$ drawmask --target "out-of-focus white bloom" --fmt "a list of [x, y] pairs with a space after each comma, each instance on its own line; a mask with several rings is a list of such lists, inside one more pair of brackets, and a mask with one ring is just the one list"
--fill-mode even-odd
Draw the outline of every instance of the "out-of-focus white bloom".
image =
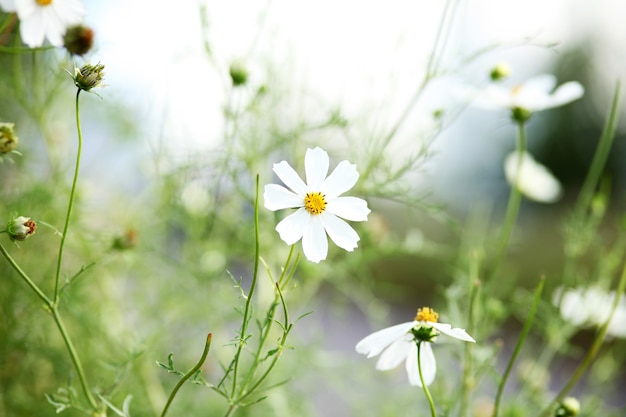
[[273, 211], [289, 208], [297, 208], [296, 212], [283, 219], [276, 227], [282, 240], [291, 245], [302, 239], [303, 252], [307, 259], [316, 263], [326, 258], [328, 249], [327, 234], [337, 246], [351, 252], [356, 248], [359, 237], [355, 230], [341, 218], [353, 221], [366, 221], [370, 211], [365, 200], [354, 197], [340, 196], [354, 186], [359, 176], [355, 166], [347, 161], [341, 161], [332, 173], [327, 177], [329, 166], [329, 157], [325, 151], [318, 147], [306, 151], [305, 159], [306, 185], [293, 168], [285, 161], [273, 165], [273, 170], [288, 188], [275, 184], [266, 185], [264, 195], [265, 207]]
[[[528, 198], [537, 202], [550, 203], [556, 202], [562, 196], [562, 189], [559, 182], [546, 167], [537, 162], [528, 152], [523, 152], [521, 159], [521, 166], [519, 166], [520, 160], [519, 153], [515, 150], [505, 158], [504, 165], [505, 176], [510, 185], [518, 188], [520, 192]], [[518, 169], [519, 167], [519, 178], [516, 180]]]
[[[610, 314], [616, 295], [615, 291], [608, 292], [596, 287], [590, 287], [588, 288], [568, 289], [558, 288], [553, 295], [553, 302], [557, 307], [560, 299], [560, 313], [563, 318], [575, 326], [585, 327], [598, 326], [603, 325], [608, 318]], [[619, 338], [626, 338], [626, 299], [622, 297], [607, 329], [607, 335]]]
[[376, 356], [382, 353], [376, 365], [377, 370], [389, 370], [394, 368], [404, 361], [410, 385], [423, 386], [420, 379], [417, 355], [418, 351], [417, 344], [420, 343], [420, 361], [424, 383], [428, 386], [434, 381], [436, 370], [436, 362], [431, 346], [438, 335], [442, 333], [457, 339], [468, 342], [476, 342], [464, 329], [454, 328], [448, 324], [438, 323], [438, 313], [427, 307], [419, 308], [414, 321], [403, 323], [383, 329], [369, 335], [356, 344], [357, 353], [365, 354], [368, 358]]
[[511, 88], [507, 88], [499, 84], [490, 84], [486, 88], [477, 98], [476, 104], [485, 108], [500, 109], [508, 109], [521, 108], [531, 112], [535, 112], [560, 106], [571, 102], [583, 96], [584, 90], [581, 84], [575, 81], [571, 81], [563, 84], [555, 89], [556, 83], [556, 77], [550, 74], [544, 74], [531, 78], [524, 83]]
[[77, 24], [81, 22], [86, 13], [84, 6], [80, 0], [0, 0], [0, 6], [7, 12], [16, 12], [20, 22], [20, 34], [23, 42], [27, 45], [32, 48], [41, 46], [46, 38], [54, 46], [59, 47], [63, 46], [63, 36], [69, 26]]

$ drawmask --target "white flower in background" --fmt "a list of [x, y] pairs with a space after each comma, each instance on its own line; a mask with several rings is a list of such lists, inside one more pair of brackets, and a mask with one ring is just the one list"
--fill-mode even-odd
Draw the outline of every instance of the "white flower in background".
[[307, 149], [305, 160], [306, 184], [286, 161], [274, 164], [273, 170], [279, 178], [289, 189], [277, 184], [265, 185], [264, 199], [266, 208], [273, 211], [290, 208], [297, 208], [296, 212], [283, 219], [276, 227], [282, 240], [291, 245], [302, 239], [303, 252], [307, 259], [317, 263], [326, 258], [328, 249], [327, 234], [337, 246], [351, 252], [356, 248], [359, 237], [353, 228], [341, 218], [352, 221], [366, 221], [370, 211], [365, 200], [354, 197], [340, 196], [354, 186], [359, 176], [355, 165], [344, 160], [340, 162], [332, 173], [327, 177], [329, 166], [329, 157], [325, 151], [318, 147], [314, 149]]
[[404, 323], [383, 329], [371, 334], [360, 341], [356, 346], [356, 351], [370, 358], [381, 354], [376, 366], [378, 370], [389, 370], [394, 368], [404, 361], [410, 385], [421, 386], [417, 357], [418, 350], [417, 343], [421, 343], [420, 354], [420, 360], [424, 382], [428, 386], [433, 382], [436, 372], [436, 362], [431, 345], [441, 333], [466, 342], [476, 342], [464, 329], [454, 328], [448, 324], [438, 323], [438, 313], [427, 307], [419, 308], [414, 321]]
[[544, 74], [532, 78], [522, 84], [507, 88], [499, 84], [490, 84], [477, 97], [475, 104], [481, 107], [493, 109], [507, 109], [512, 111], [513, 117], [516, 121], [525, 122], [535, 112], [564, 105], [584, 96], [584, 89], [580, 83], [573, 81], [565, 83], [556, 88], [556, 77], [550, 74]]
[[63, 35], [65, 34], [67, 27], [81, 22], [86, 13], [84, 6], [80, 0], [0, 0], [0, 6], [6, 12], [16, 12], [20, 22], [20, 34], [23, 42], [27, 45], [32, 48], [41, 46], [46, 38], [54, 46], [59, 47], [63, 46]]
[[[558, 288], [553, 295], [553, 303], [560, 308], [561, 317], [572, 324], [581, 327], [602, 326], [609, 316], [616, 296], [615, 291], [608, 292], [596, 287], [588, 287], [590, 288], [568, 289]], [[621, 298], [616, 310], [607, 329], [607, 335], [619, 338], [626, 338], [626, 299]]]
[[518, 152], [514, 151], [505, 158], [504, 165], [505, 176], [511, 187], [517, 186], [520, 192], [528, 198], [537, 202], [548, 203], [556, 202], [562, 196], [562, 189], [559, 182], [546, 167], [537, 162], [529, 152], [523, 152], [519, 169], [519, 179], [516, 180], [520, 158]]

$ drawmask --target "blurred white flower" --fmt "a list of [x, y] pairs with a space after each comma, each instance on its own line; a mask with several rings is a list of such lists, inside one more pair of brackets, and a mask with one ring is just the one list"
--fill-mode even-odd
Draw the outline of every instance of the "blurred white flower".
[[376, 370], [389, 370], [394, 368], [404, 361], [410, 385], [421, 386], [417, 357], [417, 343], [421, 344], [420, 360], [424, 382], [428, 386], [433, 382], [436, 372], [436, 361], [430, 344], [435, 341], [436, 337], [441, 333], [466, 342], [476, 342], [464, 329], [454, 328], [448, 324], [438, 323], [438, 313], [427, 307], [419, 308], [414, 321], [399, 324], [373, 333], [358, 342], [356, 346], [356, 351], [370, 358], [382, 353], [376, 365]]
[[289, 208], [297, 208], [296, 212], [283, 219], [276, 227], [282, 240], [291, 245], [302, 239], [302, 246], [304, 254], [308, 260], [317, 263], [322, 260], [326, 259], [328, 248], [327, 234], [336, 245], [348, 251], [352, 251], [356, 248], [359, 237], [355, 230], [341, 218], [352, 221], [366, 221], [370, 211], [365, 200], [359, 198], [339, 196], [354, 186], [359, 176], [356, 166], [344, 160], [340, 162], [332, 173], [327, 177], [329, 166], [329, 157], [325, 151], [318, 147], [306, 151], [305, 159], [306, 185], [293, 168], [285, 161], [273, 165], [273, 170], [279, 178], [289, 189], [277, 184], [266, 185], [264, 195], [265, 207], [273, 211]]
[[[610, 314], [616, 295], [615, 291], [608, 292], [596, 287], [591, 287], [587, 288], [581, 288], [564, 290], [563, 288], [558, 288], [553, 295], [553, 303], [558, 307], [560, 299], [560, 313], [563, 319], [576, 326], [583, 327], [599, 326], [604, 324]], [[626, 338], [626, 300], [622, 297], [607, 329], [607, 335], [619, 338]]]
[[[505, 175], [507, 180], [512, 187], [517, 187], [521, 193], [530, 199], [538, 202], [549, 203], [555, 202], [562, 196], [562, 189], [559, 182], [548, 169], [539, 163], [527, 152], [523, 152], [521, 160], [521, 166], [518, 167], [520, 160], [518, 151], [514, 151], [505, 158], [504, 165]], [[519, 177], [516, 181], [516, 179], [519, 167]]]
[[556, 77], [550, 74], [544, 74], [531, 78], [524, 83], [511, 88], [507, 88], [499, 84], [490, 84], [486, 88], [477, 98], [476, 104], [482, 107], [496, 109], [512, 109], [519, 108], [524, 109], [530, 112], [534, 112], [560, 106], [573, 101], [583, 96], [584, 90], [581, 84], [575, 81], [568, 82], [561, 85], [555, 89], [556, 83]]
[[86, 13], [84, 6], [80, 0], [0, 0], [0, 6], [7, 12], [16, 12], [20, 22], [20, 34], [23, 42], [31, 48], [42, 46], [46, 37], [53, 46], [59, 47], [63, 46], [63, 37], [67, 27], [81, 22]]

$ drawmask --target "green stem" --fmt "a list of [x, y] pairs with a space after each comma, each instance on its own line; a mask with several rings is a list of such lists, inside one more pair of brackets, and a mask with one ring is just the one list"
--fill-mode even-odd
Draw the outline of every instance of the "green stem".
[[210, 332], [207, 336], [203, 352], [199, 360], [193, 368], [192, 368], [181, 378], [172, 391], [167, 401], [161, 414], [161, 417], [165, 416], [169, 407], [182, 385], [198, 371], [204, 363], [209, 352], [211, 344], [212, 339], [212, 335]]
[[[474, 389], [475, 383], [472, 373], [473, 364], [472, 355], [473, 343], [465, 343], [465, 359], [463, 369], [463, 380], [461, 400], [460, 411], [459, 415], [462, 417], [466, 415], [471, 391]], [[476, 309], [480, 287], [480, 282], [478, 278], [478, 274], [480, 261], [478, 255], [473, 255], [470, 267], [470, 279], [472, 280], [470, 292], [470, 300], [467, 323], [468, 323], [467, 332], [475, 336]]]
[[30, 278], [21, 268], [10, 255], [3, 245], [0, 244], [0, 250], [12, 267], [17, 271], [20, 276], [26, 283], [37, 295], [46, 305], [48, 308], [52, 308], [53, 303]]
[[514, 350], [504, 373], [499, 384], [496, 396], [494, 403], [494, 407], [492, 417], [497, 417], [501, 398], [504, 390], [504, 387], [512, 369], [514, 363], [528, 334], [530, 329], [540, 301], [545, 279], [541, 277], [540, 281], [535, 291], [533, 304]]
[[90, 390], [80, 359], [63, 322], [59, 313], [56, 305], [51, 305], [50, 311], [69, 352], [72, 361], [75, 367], [84, 393], [90, 405], [94, 411], [98, 411], [98, 405]]
[[64, 248], [70, 221], [77, 183], [81, 157], [83, 139], [80, 118], [79, 97], [81, 90], [79, 87], [76, 94], [75, 107], [76, 121], [78, 136], [78, 144], [75, 168], [73, 180], [68, 205], [64, 227], [59, 248], [56, 273], [55, 277], [54, 296], [54, 303], [58, 303], [59, 291], [59, 282]]
[[421, 361], [421, 347], [422, 343], [429, 343], [425, 342], [417, 341], [417, 354], [418, 368], [420, 380], [423, 389], [426, 397], [429, 403], [431, 414], [432, 417], [436, 417], [436, 412], [434, 402], [426, 384], [423, 377]]
[[618, 80], [616, 84], [611, 107], [610, 112], [605, 122], [598, 146], [594, 155], [588, 174], [582, 187], [574, 211], [574, 218], [582, 218], [585, 212], [589, 206], [610, 152], [612, 144], [614, 140], [619, 117], [620, 97], [621, 84]]
[[596, 357], [605, 339], [608, 327], [620, 302], [622, 296], [626, 287], [626, 264], [625, 262], [614, 300], [608, 317], [599, 330], [593, 343], [582, 362], [577, 368], [568, 382], [560, 391], [552, 402], [540, 415], [540, 417], [548, 417], [555, 405], [560, 403], [578, 382]]
[[259, 222], [258, 218], [259, 214], [258, 208], [259, 200], [259, 176], [257, 173], [256, 181], [254, 213], [255, 233], [255, 257], [253, 275], [250, 289], [246, 299], [243, 320], [240, 334], [240, 338], [237, 351], [235, 355], [233, 369], [233, 382], [231, 394], [231, 398], [235, 398], [240, 355], [245, 343], [247, 329], [250, 318], [251, 301], [255, 290], [258, 274], [260, 252], [259, 235]]
[[518, 162], [515, 175], [514, 182], [511, 186], [511, 189], [506, 211], [503, 227], [498, 242], [497, 253], [493, 267], [490, 283], [496, 276], [505, 254], [520, 208], [522, 196], [518, 185], [522, 164], [522, 160], [526, 147], [526, 141], [525, 126], [524, 122], [518, 122], [518, 135], [516, 143], [516, 150], [518, 157]]

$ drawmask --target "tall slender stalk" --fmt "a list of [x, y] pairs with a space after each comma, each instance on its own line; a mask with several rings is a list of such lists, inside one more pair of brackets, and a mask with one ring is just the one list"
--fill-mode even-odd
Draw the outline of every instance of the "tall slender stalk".
[[79, 96], [82, 88], [78, 88], [76, 93], [75, 106], [76, 121], [78, 136], [78, 144], [75, 167], [66, 216], [60, 244], [59, 248], [55, 278], [54, 293], [53, 300], [56, 306], [58, 302], [59, 292], [59, 283], [62, 265], [63, 253], [71, 216], [75, 195], [80, 165], [83, 139], [80, 118]]
[[508, 246], [511, 235], [518, 216], [522, 198], [521, 192], [519, 188], [519, 182], [521, 171], [523, 156], [526, 149], [526, 143], [525, 122], [517, 122], [518, 128], [518, 133], [516, 143], [516, 150], [518, 158], [514, 182], [511, 186], [511, 189], [506, 211], [503, 227], [496, 248], [497, 252], [493, 266], [490, 283], [496, 277]]
[[421, 347], [422, 343], [427, 343], [429, 342], [417, 341], [417, 354], [418, 368], [420, 380], [423, 390], [428, 401], [431, 413], [431, 417], [436, 417], [436, 411], [433, 399], [427, 386], [424, 381], [421, 362]]
[[497, 417], [499, 410], [500, 401], [504, 390], [504, 387], [512, 369], [514, 363], [525, 341], [530, 329], [540, 301], [545, 279], [541, 277], [540, 281], [535, 291], [533, 303], [513, 353], [508, 363], [504, 373], [500, 381], [494, 403], [494, 407], [492, 417]]

